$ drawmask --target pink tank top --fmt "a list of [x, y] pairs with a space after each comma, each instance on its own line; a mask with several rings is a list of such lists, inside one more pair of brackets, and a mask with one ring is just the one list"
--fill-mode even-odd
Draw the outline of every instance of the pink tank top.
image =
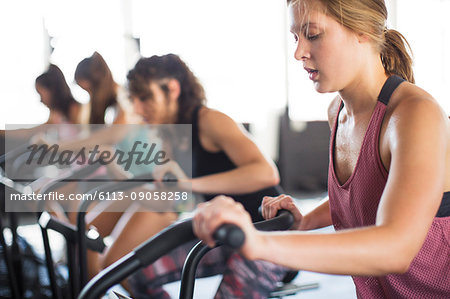
[[[381, 126], [389, 99], [392, 93], [404, 80], [396, 76], [391, 76], [383, 86], [366, 132], [355, 168], [349, 179], [342, 186], [338, 181], [334, 168], [334, 152], [339, 113], [343, 106], [342, 102], [332, 131], [330, 145], [330, 159], [328, 181], [329, 200], [332, 220], [336, 230], [368, 226], [375, 224], [378, 205], [388, 177], [388, 173], [382, 164], [379, 152], [379, 138]], [[411, 264], [409, 270], [403, 274], [393, 274], [377, 277], [353, 277], [358, 298], [385, 298], [450, 299], [450, 217], [435, 217], [422, 248]]]

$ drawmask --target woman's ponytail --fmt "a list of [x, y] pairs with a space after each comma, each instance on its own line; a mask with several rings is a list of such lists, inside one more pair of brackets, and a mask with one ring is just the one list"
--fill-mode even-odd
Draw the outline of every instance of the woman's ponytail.
[[384, 32], [384, 43], [382, 47], [381, 56], [382, 63], [387, 74], [395, 74], [401, 77], [411, 83], [415, 83], [415, 81], [412, 66], [411, 48], [410, 48], [409, 44], [403, 35], [397, 31], [392, 29], [386, 29]]

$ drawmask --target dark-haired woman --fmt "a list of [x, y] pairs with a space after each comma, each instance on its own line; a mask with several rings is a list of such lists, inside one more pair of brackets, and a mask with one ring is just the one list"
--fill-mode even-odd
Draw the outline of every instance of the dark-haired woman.
[[48, 121], [45, 123], [50, 124], [73, 123], [79, 123], [79, 117], [81, 106], [81, 104], [75, 100], [62, 72], [59, 67], [53, 64], [50, 64], [47, 71], [38, 76], [35, 81], [35, 86], [36, 90], [40, 96], [41, 102], [49, 108], [50, 112]]
[[90, 97], [88, 113], [88, 117], [85, 116], [83, 122], [91, 124], [116, 124], [135, 123], [139, 121], [133, 113], [128, 101], [128, 98], [125, 89], [115, 82], [111, 71], [105, 60], [98, 52], [94, 52], [91, 56], [84, 59], [78, 63], [75, 73], [75, 80], [79, 86], [88, 92]]
[[[189, 68], [176, 54], [141, 58], [127, 76], [130, 96], [136, 113], [140, 115], [147, 124], [192, 124], [192, 164], [192, 178], [187, 177], [181, 163], [168, 163], [155, 170], [153, 174], [158, 181], [168, 172], [174, 173], [196, 193], [202, 193], [207, 201], [218, 194], [232, 195], [252, 216], [253, 221], [261, 220], [258, 209], [264, 196], [279, 196], [279, 175], [274, 163], [261, 152], [243, 128], [226, 115], [218, 111], [206, 107], [204, 89]], [[218, 298], [232, 298], [238, 296], [245, 298], [256, 298], [267, 297], [286, 272], [286, 268], [265, 262], [247, 261], [238, 255], [224, 248], [218, 248], [209, 253], [201, 263], [197, 272], [201, 276], [220, 274], [225, 275], [217, 292]], [[133, 298], [167, 298], [168, 294], [162, 289], [163, 284], [180, 279], [183, 262], [193, 244], [188, 244], [179, 248], [133, 276], [130, 287]], [[176, 213], [136, 212], [126, 223], [114, 243], [102, 259], [102, 267], [109, 265], [176, 219]], [[244, 273], [251, 273], [259, 279], [253, 279]]]

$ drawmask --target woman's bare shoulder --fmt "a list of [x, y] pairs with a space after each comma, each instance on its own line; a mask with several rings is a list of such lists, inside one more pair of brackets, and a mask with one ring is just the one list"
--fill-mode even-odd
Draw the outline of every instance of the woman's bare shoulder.
[[391, 100], [388, 106], [388, 116], [394, 120], [398, 120], [398, 118], [408, 119], [410, 121], [415, 121], [426, 120], [427, 117], [435, 118], [445, 120], [448, 118], [443, 109], [434, 98], [433, 96], [423, 89], [411, 83], [405, 82], [399, 86], [392, 96]]
[[431, 134], [434, 132], [446, 132], [443, 136], [450, 136], [450, 121], [443, 109], [433, 97], [433, 96], [421, 88], [411, 83], [405, 82], [399, 86], [392, 96], [387, 109], [385, 117], [386, 128], [388, 133], [387, 136], [395, 136], [394, 141], [399, 137], [408, 134], [415, 135], [420, 130], [424, 130]]
[[199, 112], [199, 126], [201, 131], [206, 132], [217, 133], [218, 130], [221, 131], [228, 128], [229, 130], [231, 125], [232, 126], [236, 125], [233, 119], [224, 113], [217, 110], [206, 107], [202, 107]]

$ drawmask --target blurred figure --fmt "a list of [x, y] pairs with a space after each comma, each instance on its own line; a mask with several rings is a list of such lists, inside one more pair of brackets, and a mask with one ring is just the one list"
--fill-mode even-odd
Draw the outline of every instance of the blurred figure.
[[102, 56], [98, 52], [94, 52], [92, 56], [84, 59], [78, 64], [75, 73], [75, 80], [78, 85], [89, 93], [90, 99], [90, 110], [88, 119], [86, 121], [90, 124], [99, 124], [112, 123], [116, 124], [133, 123], [137, 123], [139, 118], [133, 116], [132, 108], [128, 101], [126, 91], [118, 84], [114, 81], [112, 73]]
[[49, 108], [50, 112], [49, 118], [46, 124], [77, 123], [79, 123], [79, 117], [81, 104], [75, 100], [62, 72], [59, 67], [53, 64], [50, 64], [48, 70], [36, 78], [35, 85], [36, 90], [40, 96], [42, 103]]

